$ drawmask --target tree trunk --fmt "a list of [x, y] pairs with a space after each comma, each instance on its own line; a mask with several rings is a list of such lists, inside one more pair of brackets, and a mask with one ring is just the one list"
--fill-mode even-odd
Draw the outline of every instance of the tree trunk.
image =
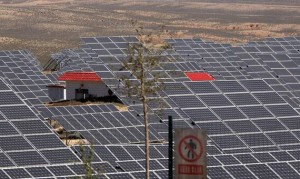
[[142, 61], [141, 66], [141, 93], [143, 108], [144, 119], [145, 135], [145, 155], [146, 161], [145, 159], [146, 175], [146, 179], [150, 179], [149, 168], [150, 170], [150, 165], [149, 161], [150, 157], [149, 152], [149, 139], [148, 122], [148, 117], [147, 102], [145, 90], [145, 78], [144, 65]]
[[146, 179], [150, 179], [149, 171], [150, 167], [149, 158], [150, 158], [149, 147], [149, 136], [148, 121], [147, 106], [146, 101], [144, 102], [143, 100], [143, 108], [144, 116], [145, 132], [145, 149], [146, 165]]

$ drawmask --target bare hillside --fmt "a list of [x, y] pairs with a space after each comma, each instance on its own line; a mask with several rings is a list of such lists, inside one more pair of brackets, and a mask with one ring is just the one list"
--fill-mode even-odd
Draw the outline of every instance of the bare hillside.
[[50, 53], [59, 51], [64, 48], [74, 48], [78, 46], [80, 36], [126, 35], [134, 34], [130, 21], [137, 20], [148, 30], [159, 30], [159, 26], [165, 25], [169, 32], [181, 37], [199, 37], [210, 40], [229, 43], [240, 43], [270, 36], [277, 37], [299, 35], [300, 31], [300, 1], [294, 1], [264, 0], [248, 1], [228, 0], [223, 1], [219, 0], [183, 1], [179, 0], [151, 1], [131, 1], [119, 0], [109, 1], [89, 0], [85, 1], [75, 0], [58, 0], [54, 1], [46, 0], [13, 0], [0, 0], [0, 49], [29, 49], [43, 62], [47, 61]]

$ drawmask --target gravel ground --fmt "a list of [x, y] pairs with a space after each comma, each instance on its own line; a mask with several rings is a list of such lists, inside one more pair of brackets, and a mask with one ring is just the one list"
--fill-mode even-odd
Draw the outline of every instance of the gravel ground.
[[40, 60], [43, 63], [48, 60], [51, 53], [58, 52], [65, 48], [77, 48], [80, 42], [79, 37], [86, 36], [129, 35], [134, 34], [134, 29], [131, 25], [131, 20], [137, 20], [144, 27], [146, 31], [159, 31], [161, 25], [165, 25], [167, 30], [174, 36], [181, 37], [199, 37], [220, 42], [233, 43], [243, 43], [247, 41], [261, 39], [269, 36], [278, 37], [296, 35], [300, 35], [300, 1], [262, 0], [196, 0], [192, 1], [174, 0], [168, 0], [162, 1], [154, 0], [150, 1], [134, 0], [129, 1], [121, 0], [108, 1], [98, 0], [58, 0], [54, 1], [46, 0], [30, 0], [32, 1], [21, 0], [15, 1], [9, 0], [0, 1], [0, 50], [26, 49], [31, 50]]

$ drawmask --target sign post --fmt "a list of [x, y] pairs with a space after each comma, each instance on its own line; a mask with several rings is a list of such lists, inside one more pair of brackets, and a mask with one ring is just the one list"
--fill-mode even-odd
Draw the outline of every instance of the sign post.
[[168, 175], [168, 179], [173, 179], [173, 127], [172, 116], [168, 116], [169, 132], [169, 143], [168, 150], [169, 160], [168, 165], [169, 163], [168, 169], [169, 167]]
[[207, 164], [206, 157], [206, 144], [207, 138], [206, 133], [199, 129], [175, 129], [175, 179], [207, 179], [207, 172], [206, 168]]

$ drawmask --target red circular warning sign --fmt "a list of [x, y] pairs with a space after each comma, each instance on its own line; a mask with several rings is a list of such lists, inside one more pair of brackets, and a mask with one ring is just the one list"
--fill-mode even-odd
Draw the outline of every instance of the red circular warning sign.
[[178, 149], [179, 153], [182, 158], [183, 159], [188, 162], [194, 162], [200, 159], [203, 153], [203, 146], [201, 142], [197, 137], [192, 135], [189, 135], [180, 140], [178, 147]]

